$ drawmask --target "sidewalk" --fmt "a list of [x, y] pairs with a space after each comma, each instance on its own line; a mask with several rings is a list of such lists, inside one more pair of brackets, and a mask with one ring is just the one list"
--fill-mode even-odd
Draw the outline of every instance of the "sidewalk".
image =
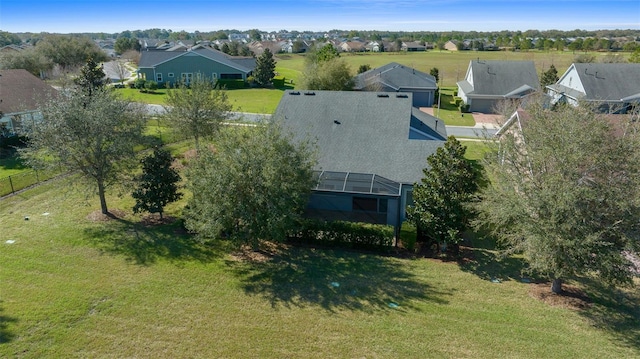
[[[487, 129], [499, 129], [498, 122], [502, 115], [486, 114], [477, 112], [473, 112], [472, 116], [475, 122], [475, 126], [451, 126], [454, 127], [464, 127], [480, 129], [486, 128]], [[435, 116], [433, 107], [420, 107], [419, 109], [424, 112], [432, 116]]]

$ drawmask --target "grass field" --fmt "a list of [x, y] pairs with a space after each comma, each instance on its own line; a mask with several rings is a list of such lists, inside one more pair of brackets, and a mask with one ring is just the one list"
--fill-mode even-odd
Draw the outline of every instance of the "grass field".
[[[2, 237], [0, 244], [0, 357], [12, 358], [73, 357], [110, 358], [134, 357], [317, 358], [340, 357], [409, 358], [628, 358], [640, 356], [640, 322], [637, 292], [623, 292], [607, 289], [591, 290], [592, 306], [582, 311], [550, 306], [529, 295], [532, 285], [519, 282], [521, 261], [512, 257], [501, 260], [489, 245], [474, 249], [474, 260], [462, 264], [425, 259], [403, 259], [350, 251], [296, 247], [252, 254], [253, 262], [237, 254], [223, 240], [200, 244], [184, 233], [178, 224], [142, 226], [140, 216], [131, 214], [132, 198], [107, 198], [111, 209], [123, 209], [122, 219], [98, 222], [91, 214], [100, 207], [95, 199], [59, 189], [70, 187], [59, 180], [0, 201]], [[168, 215], [179, 216], [183, 202], [169, 206]], [[501, 284], [492, 283], [491, 278], [501, 278]]]

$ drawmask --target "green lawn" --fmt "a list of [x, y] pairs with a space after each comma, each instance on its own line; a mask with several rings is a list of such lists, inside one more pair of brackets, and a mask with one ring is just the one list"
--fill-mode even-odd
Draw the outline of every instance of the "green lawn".
[[[549, 306], [528, 294], [532, 285], [519, 282], [521, 262], [516, 258], [499, 259], [495, 252], [484, 247], [473, 250], [473, 260], [461, 264], [425, 259], [404, 259], [344, 250], [299, 248], [252, 254], [256, 261], [250, 262], [235, 254], [223, 240], [203, 244], [186, 235], [179, 224], [151, 227], [139, 224], [140, 216], [131, 214], [132, 198], [107, 198], [111, 209], [121, 208], [125, 213], [122, 219], [105, 222], [90, 221], [90, 214], [99, 208], [96, 199], [66, 191], [70, 186], [63, 180], [58, 180], [0, 201], [2, 217], [2, 240], [0, 244], [0, 357], [12, 358], [73, 357], [110, 358], [136, 357], [315, 358], [343, 357], [404, 358], [628, 358], [640, 356], [640, 326], [638, 292], [625, 293], [605, 289], [589, 292], [595, 303], [584, 311]], [[183, 202], [168, 207], [168, 215], [179, 216]], [[503, 279], [498, 285], [490, 278]]]

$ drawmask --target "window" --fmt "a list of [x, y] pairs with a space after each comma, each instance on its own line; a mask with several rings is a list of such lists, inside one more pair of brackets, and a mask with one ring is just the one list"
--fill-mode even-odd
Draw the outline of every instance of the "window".
[[183, 83], [188, 84], [190, 84], [193, 78], [193, 73], [182, 73], [181, 76]]
[[215, 73], [212, 73], [212, 79], [215, 80], [219, 77], [218, 76], [217, 73], [213, 72]]
[[382, 213], [387, 213], [388, 209], [388, 199], [384, 198], [379, 198], [357, 197], [352, 197], [352, 207], [353, 211], [375, 212]]
[[174, 73], [168, 73], [168, 77], [171, 78], [175, 77], [174, 76]]
[[236, 73], [234, 74], [222, 74], [220, 75], [220, 79], [226, 79], [224, 80], [230, 79], [228, 80], [235, 79], [243, 79], [242, 74]]
[[163, 79], [162, 73], [157, 73], [156, 76], [156, 82], [160, 83], [164, 80]]

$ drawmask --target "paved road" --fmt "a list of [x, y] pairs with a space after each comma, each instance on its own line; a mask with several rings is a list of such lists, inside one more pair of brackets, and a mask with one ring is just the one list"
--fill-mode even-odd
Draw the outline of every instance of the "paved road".
[[[448, 135], [452, 135], [457, 137], [476, 138], [481, 138], [481, 139], [493, 137], [498, 130], [492, 127], [488, 128], [484, 128], [481, 126], [470, 127], [462, 126], [446, 126]], [[257, 122], [263, 119], [268, 119], [272, 116], [268, 114], [260, 114], [237, 112], [233, 112], [232, 116], [230, 120], [236, 120], [240, 122]], [[148, 113], [153, 116], [157, 116], [161, 115], [165, 112], [163, 107], [160, 105], [147, 105]]]
[[[119, 82], [121, 76], [118, 69], [119, 64], [117, 60], [111, 61], [103, 63], [103, 70], [106, 76], [114, 82]], [[123, 79], [125, 80], [132, 76], [132, 72], [126, 69]]]

